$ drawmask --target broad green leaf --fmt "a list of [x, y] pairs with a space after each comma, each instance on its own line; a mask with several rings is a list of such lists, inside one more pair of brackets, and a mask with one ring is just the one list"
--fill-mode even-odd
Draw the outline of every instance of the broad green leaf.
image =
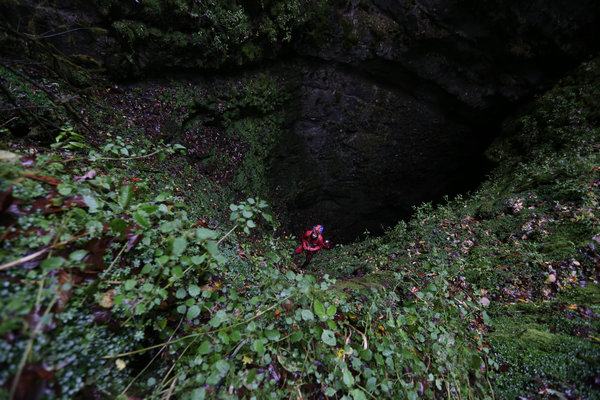
[[220, 326], [224, 321], [227, 317], [225, 313], [220, 310], [209, 320], [209, 325], [214, 328], [216, 328]]
[[172, 255], [176, 257], [178, 257], [182, 255], [185, 250], [187, 246], [187, 240], [183, 237], [179, 237], [174, 240], [172, 248]]
[[162, 192], [153, 200], [156, 202], [162, 202], [169, 198], [171, 196], [170, 194], [166, 192]]
[[161, 224], [160, 229], [159, 227], [160, 232], [164, 233], [168, 233], [172, 232], [176, 230], [180, 227], [182, 221], [178, 220], [173, 220], [175, 221], [169, 221]]
[[355, 382], [354, 378], [350, 372], [349, 371], [347, 367], [345, 368], [344, 368], [342, 373], [343, 375], [343, 381], [346, 386], [351, 387], [353, 386]]
[[197, 297], [201, 292], [201, 291], [200, 287], [194, 284], [193, 284], [188, 287], [188, 293], [193, 297]]
[[289, 270], [286, 273], [286, 278], [288, 278], [290, 280], [295, 280], [296, 276], [296, 275], [293, 271]]
[[154, 290], [154, 285], [148, 282], [142, 285], [141, 290], [144, 292], [150, 292]]
[[72, 261], [79, 261], [83, 260], [88, 253], [88, 251], [86, 250], [76, 250], [69, 255], [69, 259]]
[[280, 332], [276, 330], [266, 330], [265, 333], [265, 337], [270, 340], [272, 341], [276, 341], [280, 339]]
[[322, 317], [326, 316], [326, 312], [323, 304], [317, 299], [316, 299], [313, 306], [315, 314], [320, 317]]
[[96, 220], [91, 220], [86, 223], [86, 230], [92, 235], [98, 232], [102, 232], [103, 228], [103, 224], [100, 222]]
[[355, 389], [350, 392], [351, 396], [352, 394], [353, 400], [367, 400], [365, 393], [360, 389]]
[[223, 331], [222, 331], [218, 333], [218, 335], [221, 340], [221, 341], [224, 345], [228, 345], [230, 342], [230, 338], [228, 334]]
[[208, 251], [213, 257], [217, 256], [219, 254], [218, 247], [216, 242], [212, 240], [206, 242], [205, 247]]
[[188, 310], [187, 315], [187, 319], [190, 320], [196, 318], [199, 314], [200, 316], [201, 311], [200, 307], [197, 305], [192, 305]]
[[110, 225], [112, 231], [117, 234], [122, 234], [120, 233], [124, 232], [127, 227], [127, 224], [123, 219], [119, 218], [115, 218], [109, 223], [109, 227]]
[[179, 278], [183, 276], [183, 271], [181, 267], [182, 266], [175, 266], [172, 270], [172, 275], [177, 278]]
[[327, 310], [327, 315], [330, 316], [330, 317], [335, 315], [337, 310], [335, 306], [334, 305], [330, 305]]
[[376, 389], [377, 385], [377, 379], [374, 377], [370, 377], [367, 381], [366, 385], [366, 389], [369, 391], [373, 391]]
[[361, 350], [359, 354], [360, 358], [367, 362], [372, 360], [372, 354], [371, 350], [367, 349], [365, 350]]
[[236, 211], [238, 210], [238, 206], [234, 204], [230, 204], [229, 207], [231, 211]]
[[58, 192], [63, 196], [68, 196], [72, 194], [73, 190], [72, 186], [68, 184], [62, 183], [57, 186], [57, 188]]
[[93, 196], [89, 195], [84, 195], [83, 198], [84, 203], [88, 206], [88, 210], [91, 214], [92, 213], [98, 212], [98, 210], [100, 206], [98, 202]]
[[61, 267], [64, 263], [65, 259], [61, 257], [49, 257], [42, 261], [41, 266], [41, 267], [44, 271], [48, 271], [57, 269]]
[[309, 310], [303, 309], [301, 312], [302, 319], [306, 321], [313, 320], [314, 318], [314, 314]]
[[145, 313], [147, 309], [147, 305], [145, 303], [141, 303], [137, 305], [134, 310], [136, 315], [140, 315]]
[[260, 355], [263, 355], [265, 350], [262, 342], [260, 339], [256, 339], [253, 343], [252, 347], [255, 352]]
[[221, 359], [215, 363], [215, 368], [221, 373], [226, 373], [230, 368], [230, 367], [229, 363], [225, 360]]
[[299, 330], [295, 332], [290, 336], [290, 341], [293, 343], [299, 342], [303, 337], [303, 332]]
[[248, 228], [252, 228], [256, 227], [256, 225], [252, 220], [248, 220], [247, 219], [246, 224]]
[[478, 355], [474, 354], [471, 357], [471, 369], [476, 371], [480, 368], [482, 360], [481, 359]]
[[142, 210], [148, 214], [151, 214], [157, 211], [159, 208], [158, 206], [151, 204], [144, 204], [140, 206], [139, 205], [138, 209]]
[[129, 290], [133, 289], [133, 288], [136, 284], [136, 280], [132, 279], [131, 279], [124, 281], [124, 286], [125, 290], [129, 291]]
[[251, 384], [255, 379], [257, 375], [257, 369], [253, 369], [249, 371], [246, 377], [246, 383]]
[[336, 344], [336, 339], [334, 333], [330, 330], [323, 330], [321, 337], [322, 341], [330, 346], [335, 346]]
[[156, 259], [156, 262], [161, 265], [165, 265], [169, 260], [169, 256], [163, 255]]
[[175, 297], [179, 299], [182, 299], [186, 297], [186, 292], [184, 288], [179, 288], [175, 294]]
[[206, 258], [203, 254], [202, 256], [195, 256], [191, 257], [191, 260], [194, 265], [199, 265], [203, 263]]
[[151, 227], [151, 224], [145, 212], [139, 210], [134, 213], [133, 217], [136, 222], [142, 227], [147, 229]]
[[196, 230], [196, 236], [198, 241], [203, 241], [208, 239], [212, 239], [216, 238], [217, 234], [214, 230], [212, 230], [205, 228], [201, 227]]
[[119, 205], [124, 209], [128, 206], [131, 200], [133, 192], [131, 189], [132, 185], [123, 185], [120, 192], [118, 200]]
[[113, 300], [115, 305], [117, 305], [121, 304], [124, 299], [125, 299], [125, 295], [124, 294], [120, 294], [116, 296], [115, 296]]
[[203, 355], [208, 354], [211, 350], [211, 346], [210, 342], [206, 341], [203, 341], [197, 350], [198, 354]]
[[206, 389], [204, 388], [196, 388], [198, 389], [194, 389], [191, 394], [191, 400], [205, 400], [206, 398]]
[[242, 215], [246, 218], [250, 218], [252, 217], [253, 213], [247, 210], [244, 210], [242, 213]]
[[407, 399], [410, 400], [416, 400], [420, 397], [419, 396], [416, 390], [410, 390], [407, 394]]

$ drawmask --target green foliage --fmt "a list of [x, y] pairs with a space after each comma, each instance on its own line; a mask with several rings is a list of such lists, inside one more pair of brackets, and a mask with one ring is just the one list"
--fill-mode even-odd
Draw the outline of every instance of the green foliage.
[[[321, 0], [307, 3], [297, 0], [282, 0], [263, 2], [246, 2], [218, 0], [208, 3], [186, 0], [147, 0], [139, 3], [136, 14], [128, 19], [114, 21], [112, 25], [122, 40], [116, 42], [114, 51], [124, 64], [123, 68], [132, 72], [136, 66], [135, 51], [141, 45], [151, 47], [156, 54], [154, 62], [170, 66], [193, 66], [205, 68], [218, 68], [227, 64], [240, 65], [251, 63], [270, 56], [285, 44], [290, 42], [296, 30], [311, 22], [315, 16], [321, 15], [327, 2]], [[118, 8], [118, 1], [94, 0], [103, 14], [109, 15], [112, 8]]]
[[[190, 87], [161, 92], [160, 102], [177, 105], [177, 121], [193, 119], [243, 144], [244, 160], [232, 185], [245, 195], [241, 201], [203, 175], [193, 182], [188, 177], [201, 174], [180, 152], [183, 146], [161, 143], [118, 112], [107, 118], [107, 104], [99, 100], [88, 113], [101, 137], [84, 142], [74, 121], [59, 132], [55, 154], [0, 154], [0, 215], [3, 225], [0, 253], [0, 385], [10, 391], [33, 381], [31, 391], [44, 390], [48, 397], [187, 398], [501, 398], [547, 396], [595, 397], [593, 380], [598, 370], [598, 317], [597, 282], [600, 182], [595, 103], [598, 85], [569, 81], [544, 99], [534, 117], [524, 118], [520, 135], [496, 144], [490, 153], [505, 161], [476, 193], [437, 205], [425, 204], [416, 208], [413, 220], [390, 229], [384, 236], [322, 252], [306, 273], [299, 273], [290, 260], [291, 241], [274, 235], [264, 192], [265, 160], [283, 129], [287, 84], [260, 75], [200, 91]], [[303, 12], [298, 2], [231, 3], [211, 12], [198, 2], [149, 0], [141, 1], [145, 22], [115, 21], [115, 26], [132, 44], [161, 37], [159, 16], [200, 19], [223, 24], [224, 29], [211, 31], [211, 45], [229, 55], [242, 45], [256, 44], [255, 39], [236, 42], [234, 30], [254, 29], [256, 20], [279, 42], [293, 32], [293, 16]], [[169, 45], [185, 49], [188, 34], [168, 31]], [[594, 61], [578, 72], [596, 83], [597, 67]], [[275, 11], [267, 18], [258, 18], [264, 8]], [[215, 164], [226, 158], [213, 149]], [[115, 2], [101, 1], [107, 14]], [[188, 17], [189, 9], [205, 13]]]
[[249, 234], [252, 228], [257, 227], [252, 218], [256, 215], [261, 215], [271, 224], [274, 222], [272, 216], [262, 210], [268, 207], [267, 203], [262, 200], [256, 200], [253, 198], [248, 198], [247, 201], [242, 202], [237, 205], [231, 203], [229, 208], [232, 212], [230, 216], [230, 221], [234, 221], [238, 227], [240, 227], [245, 233]]
[[[561, 299], [539, 305], [523, 303], [498, 310], [491, 315], [497, 321], [496, 328], [490, 335], [490, 343], [494, 350], [500, 369], [496, 383], [498, 396], [502, 398], [517, 397], [523, 393], [539, 391], [540, 386], [549, 393], [560, 394], [566, 393], [583, 398], [596, 398], [597, 392], [585, 384], [573, 387], [565, 382], [584, 382], [593, 380], [598, 371], [600, 355], [596, 339], [600, 329], [599, 319], [586, 317], [592, 310], [599, 310], [598, 284], [574, 290], [572, 294], [560, 296]], [[571, 303], [582, 293], [595, 293], [597, 296], [585, 296], [585, 302]]]
[[[256, 194], [268, 199], [268, 183], [267, 174], [269, 157], [274, 147], [284, 132], [286, 115], [285, 105], [290, 99], [289, 84], [263, 74], [248, 77], [235, 82], [228, 82], [218, 85], [205, 95], [195, 97], [194, 102], [195, 112], [202, 117], [202, 124], [219, 126], [232, 141], [240, 142], [245, 149], [242, 165], [235, 168], [236, 172], [232, 184], [234, 190], [248, 194]], [[214, 160], [221, 164], [230, 163], [231, 160]]]
[[65, 125], [55, 139], [55, 143], [50, 147], [55, 148], [60, 148], [70, 150], [89, 147], [89, 146], [85, 144], [85, 140], [84, 136], [74, 131], [73, 127], [69, 125]]

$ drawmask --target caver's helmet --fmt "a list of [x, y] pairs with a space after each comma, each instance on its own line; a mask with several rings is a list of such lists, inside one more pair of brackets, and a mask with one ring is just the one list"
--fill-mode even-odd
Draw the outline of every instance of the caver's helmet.
[[323, 227], [320, 225], [314, 225], [312, 229], [312, 233], [317, 235], [317, 236], [322, 234], [323, 230]]

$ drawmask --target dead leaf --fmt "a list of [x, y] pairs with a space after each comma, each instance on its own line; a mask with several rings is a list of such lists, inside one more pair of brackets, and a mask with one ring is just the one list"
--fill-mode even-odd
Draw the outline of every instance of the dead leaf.
[[121, 359], [117, 359], [115, 362], [116, 366], [119, 371], [124, 369], [126, 366], [126, 362]]
[[23, 176], [31, 179], [40, 181], [54, 186], [58, 185], [63, 182], [60, 179], [53, 177], [39, 175], [29, 174], [24, 174]]
[[57, 314], [61, 313], [61, 312], [65, 305], [69, 300], [72, 292], [72, 288], [70, 286], [67, 290], [63, 290], [63, 285], [72, 283], [72, 277], [70, 273], [63, 269], [63, 270], [59, 271], [58, 278], [58, 300], [56, 304], [55, 310]]
[[73, 181], [77, 183], [81, 182], [87, 179], [93, 179], [97, 174], [97, 173], [94, 169], [90, 170], [85, 174], [81, 176], [75, 176], [73, 177]]
[[103, 294], [101, 299], [99, 303], [101, 307], [108, 309], [112, 308], [114, 306], [114, 302], [113, 300], [115, 291], [116, 290], [112, 289]]
[[[58, 397], [60, 393], [60, 387], [56, 381], [51, 388], [48, 383], [56, 380], [54, 373], [41, 363], [30, 363], [25, 366], [16, 387], [14, 398], [16, 400], [25, 400], [52, 397]], [[11, 387], [13, 382], [9, 381], [6, 386]]]

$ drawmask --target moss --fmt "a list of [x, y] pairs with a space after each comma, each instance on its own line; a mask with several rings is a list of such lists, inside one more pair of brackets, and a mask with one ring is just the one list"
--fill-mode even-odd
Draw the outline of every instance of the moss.
[[[591, 319], [567, 306], [575, 302], [586, 307], [597, 309], [600, 304], [600, 284], [590, 284], [583, 288], [577, 287], [562, 293], [557, 301], [536, 304], [532, 303], [516, 304], [491, 313], [494, 318], [494, 329], [489, 335], [489, 342], [500, 366], [500, 371], [494, 384], [498, 397], [503, 398], [514, 398], [539, 391], [543, 381], [554, 390], [563, 391], [569, 388], [575, 395], [585, 398], [598, 398], [592, 384], [600, 368], [600, 348], [593, 338], [589, 337], [582, 339], [580, 332], [589, 332], [590, 336], [599, 335], [600, 325], [599, 319]], [[576, 389], [570, 388], [570, 383], [577, 383]]]
[[600, 284], [596, 283], [587, 283], [584, 287], [576, 286], [569, 291], [561, 292], [557, 298], [560, 301], [567, 303], [585, 305], [590, 308], [596, 310], [600, 309]]
[[576, 256], [577, 249], [586, 245], [595, 232], [590, 227], [583, 224], [578, 224], [570, 222], [564, 222], [551, 227], [553, 234], [545, 238], [539, 249], [539, 251], [555, 259], [563, 259]]
[[389, 285], [394, 279], [393, 274], [389, 272], [375, 272], [373, 273], [369, 273], [361, 277], [339, 281], [330, 289], [338, 291], [341, 293], [347, 290], [357, 290], [374, 288], [378, 290], [385, 290], [389, 289]]
[[341, 20], [341, 24], [343, 32], [344, 41], [342, 46], [346, 49], [350, 49], [357, 44], [359, 39], [358, 35], [354, 32], [354, 23], [351, 18], [343, 17]]

